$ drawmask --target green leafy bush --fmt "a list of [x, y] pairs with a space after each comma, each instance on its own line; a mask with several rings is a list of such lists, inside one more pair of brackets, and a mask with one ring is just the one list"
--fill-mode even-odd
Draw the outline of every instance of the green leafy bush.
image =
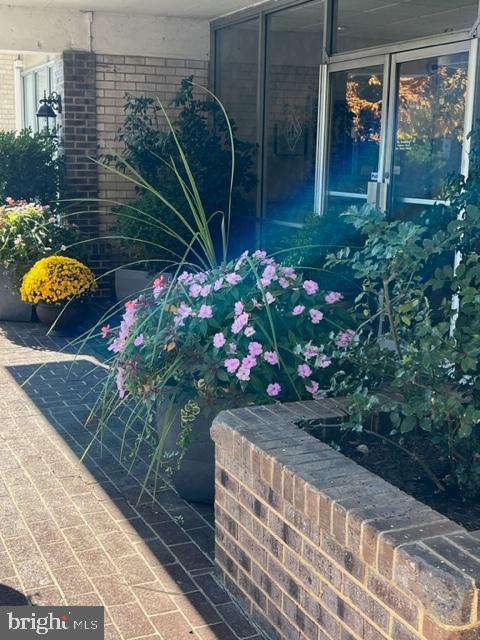
[[18, 289], [23, 276], [37, 261], [46, 256], [59, 253], [72, 257], [84, 256], [86, 252], [81, 250], [83, 245], [74, 246], [79, 240], [79, 235], [76, 228], [62, 220], [48, 207], [30, 202], [18, 201], [8, 198], [6, 205], [0, 205], [0, 267], [9, 274], [13, 289]]
[[[211, 228], [218, 229], [219, 211], [226, 212], [232, 196], [232, 220], [239, 216], [248, 217], [251, 208], [244, 196], [255, 185], [255, 176], [252, 170], [254, 146], [235, 138], [236, 127], [231, 123], [235, 144], [235, 174], [232, 195], [230, 191], [231, 152], [228, 126], [220, 105], [213, 99], [195, 96], [191, 77], [183, 80], [172, 106], [179, 111], [173, 123], [176, 135], [191, 168], [205, 210], [211, 218]], [[191, 221], [181, 182], [172, 167], [176, 167], [182, 180], [188, 180], [178, 147], [170, 130], [164, 126], [162, 107], [155, 98], [126, 96], [125, 123], [117, 138], [125, 150], [121, 160], [111, 156], [106, 159], [111, 164], [116, 164], [118, 170], [132, 169], [145, 181], [161, 190], [163, 196]], [[184, 225], [165, 203], [149, 190], [137, 186], [137, 198], [127, 206], [115, 209], [118, 216], [117, 233], [125, 238], [123, 244], [136, 259], [148, 261], [151, 268], [165, 268], [165, 262], [177, 261], [184, 252], [184, 246], [169, 233], [165, 233], [165, 227], [185, 235]], [[250, 214], [253, 219], [253, 209]]]
[[16, 200], [36, 201], [51, 205], [57, 201], [60, 185], [62, 170], [62, 163], [58, 155], [58, 144], [55, 139], [43, 135], [39, 133], [32, 133], [31, 129], [24, 129], [19, 132], [0, 132], [0, 202], [10, 197]]
[[[333, 378], [330, 394], [347, 396], [350, 419], [346, 427], [385, 438], [377, 429], [378, 414], [388, 414], [387, 438], [411, 454], [440, 490], [454, 485], [467, 494], [480, 495], [480, 247], [479, 242], [480, 208], [468, 204], [462, 219], [452, 219], [444, 229], [435, 231], [421, 223], [388, 221], [385, 215], [367, 206], [358, 211], [353, 210], [345, 217], [365, 238], [365, 247], [357, 252], [345, 248], [329, 260], [331, 264], [349, 264], [362, 286], [353, 313], [356, 318], [355, 336], [348, 345], [342, 345], [331, 355], [341, 369]], [[454, 269], [453, 256], [460, 247], [463, 253], [459, 266]], [[432, 460], [437, 470], [432, 471]]]

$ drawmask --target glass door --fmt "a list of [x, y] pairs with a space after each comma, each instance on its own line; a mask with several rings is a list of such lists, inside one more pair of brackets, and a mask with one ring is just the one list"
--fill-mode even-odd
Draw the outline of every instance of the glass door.
[[330, 66], [329, 81], [329, 118], [328, 133], [326, 207], [328, 211], [344, 211], [351, 205], [361, 205], [372, 198], [372, 184], [377, 184], [381, 175], [385, 144], [385, 132], [386, 106], [388, 94], [388, 58], [382, 56], [355, 62], [356, 66], [352, 68], [352, 63], [342, 63]]
[[413, 218], [426, 209], [443, 200], [445, 180], [450, 174], [461, 172], [465, 132], [469, 132], [472, 123], [466, 123], [466, 106], [470, 42], [450, 45], [394, 55], [392, 61], [391, 94], [388, 131], [386, 180], [389, 184], [388, 208], [394, 216], [403, 219]]
[[344, 62], [331, 65], [329, 77], [329, 99], [330, 103], [327, 146], [325, 211], [342, 213], [350, 206], [369, 202], [399, 218], [411, 218], [442, 200], [445, 181], [449, 174], [461, 171], [465, 160], [465, 134], [472, 127], [468, 93], [470, 72], [475, 62], [470, 62], [471, 41], [421, 49], [358, 62]]

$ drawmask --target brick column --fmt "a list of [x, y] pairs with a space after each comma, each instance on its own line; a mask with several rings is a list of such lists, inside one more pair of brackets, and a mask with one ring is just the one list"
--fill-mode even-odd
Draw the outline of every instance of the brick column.
[[[70, 199], [74, 202], [64, 204], [63, 208], [69, 213], [75, 213], [68, 219], [78, 225], [83, 234], [91, 238], [97, 238], [100, 232], [99, 219], [99, 204], [94, 200], [99, 198], [97, 165], [94, 161], [98, 154], [97, 127], [96, 54], [82, 51], [64, 51], [63, 56], [63, 76], [59, 89], [63, 103], [63, 112], [61, 118], [61, 135], [65, 166], [65, 175], [62, 193], [62, 199]], [[103, 249], [101, 242], [92, 242], [90, 246], [91, 250], [90, 265], [98, 275], [108, 270], [110, 263], [109, 257]], [[100, 281], [102, 297], [109, 297], [109, 287]], [[82, 201], [91, 198], [91, 202]]]

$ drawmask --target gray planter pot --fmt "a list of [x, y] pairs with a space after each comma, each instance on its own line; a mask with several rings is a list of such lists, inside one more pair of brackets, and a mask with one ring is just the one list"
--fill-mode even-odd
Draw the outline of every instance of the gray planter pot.
[[151, 288], [154, 278], [150, 273], [144, 270], [134, 269], [122, 268], [115, 271], [115, 289], [116, 297], [119, 302], [125, 302], [137, 298], [141, 293], [145, 293]]
[[[201, 408], [201, 412], [192, 425], [192, 441], [186, 450], [178, 468], [172, 476], [172, 482], [179, 495], [187, 501], [200, 503], [213, 504], [215, 491], [215, 455], [214, 444], [210, 436], [210, 428], [213, 420], [219, 412], [227, 408], [227, 403], [218, 401], [211, 404], [204, 404]], [[173, 406], [173, 424], [164, 442], [164, 451], [178, 451], [177, 441], [181, 431], [180, 416], [180, 410], [184, 407], [189, 397], [184, 397], [182, 401], [176, 402]], [[157, 405], [156, 419], [156, 425], [159, 436], [161, 437], [163, 430], [168, 400]]]
[[[115, 290], [117, 301], [122, 302], [138, 298], [139, 294], [151, 292], [153, 282], [157, 276], [144, 270], [134, 269], [122, 268], [115, 271]], [[172, 274], [163, 272], [163, 276], [166, 283], [170, 282], [172, 278]]]
[[33, 306], [22, 301], [19, 293], [15, 292], [10, 289], [10, 282], [8, 273], [0, 270], [0, 321], [8, 321], [29, 322], [32, 320]]

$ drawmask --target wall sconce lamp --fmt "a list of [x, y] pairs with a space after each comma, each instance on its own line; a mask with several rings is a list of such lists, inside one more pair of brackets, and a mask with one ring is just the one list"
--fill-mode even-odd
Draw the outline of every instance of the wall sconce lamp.
[[57, 114], [62, 112], [62, 104], [61, 97], [55, 90], [48, 95], [44, 91], [44, 98], [40, 100], [40, 106], [35, 116], [39, 119], [39, 123], [44, 125], [40, 129], [48, 136], [50, 131], [49, 120], [52, 119], [55, 121]]

